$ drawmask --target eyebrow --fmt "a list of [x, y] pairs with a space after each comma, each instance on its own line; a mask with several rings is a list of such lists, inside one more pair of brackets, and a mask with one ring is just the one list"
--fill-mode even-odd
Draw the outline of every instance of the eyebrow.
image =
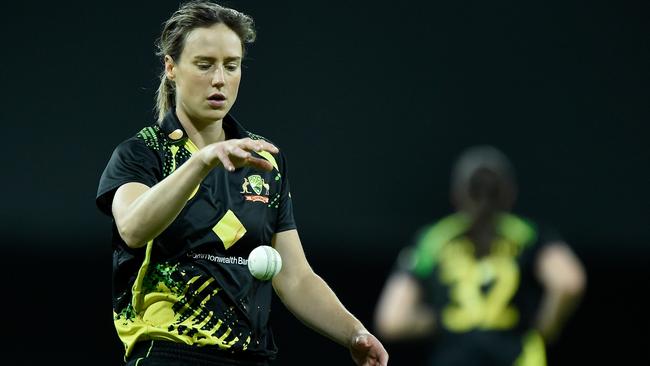
[[[217, 59], [213, 57], [207, 56], [195, 56], [194, 59], [196, 61], [204, 61], [215, 62]], [[239, 61], [243, 58], [238, 56], [234, 56], [232, 57], [226, 57], [224, 61], [228, 62], [231, 61]]]

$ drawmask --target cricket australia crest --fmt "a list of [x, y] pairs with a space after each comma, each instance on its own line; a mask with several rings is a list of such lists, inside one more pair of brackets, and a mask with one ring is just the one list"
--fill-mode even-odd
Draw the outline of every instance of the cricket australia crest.
[[252, 175], [244, 179], [242, 186], [242, 190], [241, 192], [246, 200], [247, 201], [259, 202], [268, 203], [269, 199], [270, 186], [264, 180], [260, 175]]

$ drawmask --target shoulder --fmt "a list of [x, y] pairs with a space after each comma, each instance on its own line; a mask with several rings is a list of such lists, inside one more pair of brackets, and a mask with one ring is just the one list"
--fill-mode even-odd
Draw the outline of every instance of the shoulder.
[[156, 150], [164, 143], [164, 139], [161, 139], [161, 133], [160, 128], [156, 125], [151, 125], [142, 128], [134, 135], [124, 140], [116, 146], [116, 150], [121, 150], [136, 149], [140, 148], [145, 147]]
[[139, 182], [152, 187], [160, 179], [161, 163], [160, 155], [155, 150], [156, 143], [152, 134], [155, 129], [148, 127], [143, 129], [135, 135], [123, 141], [116, 146], [112, 154], [101, 175], [97, 192], [96, 202], [101, 211], [109, 215], [112, 198], [115, 191], [119, 186], [129, 182]]
[[123, 157], [136, 156], [144, 154], [150, 156], [159, 155], [155, 153], [162, 151], [164, 146], [166, 143], [165, 139], [157, 125], [151, 125], [143, 128], [133, 135], [119, 143], [114, 149], [113, 154], [113, 158], [118, 157]]
[[531, 219], [511, 213], [503, 213], [500, 217], [498, 223], [498, 230], [500, 234], [516, 242], [524, 244], [534, 242], [538, 236], [538, 225]]
[[153, 124], [143, 128], [134, 136], [129, 140], [134, 140], [143, 145], [153, 150], [159, 151], [168, 144], [168, 142], [158, 124]]
[[535, 219], [511, 213], [504, 214], [500, 222], [499, 230], [502, 235], [518, 245], [523, 250], [529, 250], [535, 252], [548, 244], [556, 242], [561, 242], [564, 240], [557, 229], [543, 220]]
[[459, 213], [446, 216], [433, 223], [426, 226], [418, 232], [417, 239], [419, 245], [432, 245], [436, 242], [446, 242], [462, 234], [467, 228], [469, 223], [467, 217]]
[[118, 144], [114, 149], [111, 157], [105, 169], [104, 175], [113, 172], [135, 169], [137, 167], [143, 167], [158, 170], [156, 167], [160, 165], [163, 160], [164, 140], [160, 138], [159, 130], [154, 126], [149, 126], [142, 129], [134, 135]]
[[275, 144], [271, 140], [265, 137], [247, 130], [245, 132], [246, 136], [244, 136], [255, 140], [262, 140]]
[[286, 156], [280, 146], [272, 140], [263, 136], [257, 134], [246, 130], [245, 132], [245, 136], [253, 140], [260, 140], [265, 141], [272, 144], [277, 147], [281, 151], [277, 154], [272, 154], [264, 151], [260, 152], [256, 153], [261, 156], [265, 159], [269, 161], [278, 171], [284, 171], [287, 167]]
[[275, 142], [271, 139], [267, 137], [251, 131], [243, 126], [236, 120], [232, 116], [229, 120], [230, 125], [234, 125], [237, 129], [237, 133], [243, 138], [249, 138], [253, 140], [261, 140], [270, 143], [279, 148], [281, 147]]
[[435, 222], [420, 229], [416, 236], [415, 244], [415, 248], [413, 252], [414, 257], [412, 262], [413, 272], [420, 276], [424, 276], [432, 271], [437, 262], [440, 252], [445, 244], [463, 234], [467, 229], [469, 223], [467, 217], [462, 214], [457, 213], [442, 218]]

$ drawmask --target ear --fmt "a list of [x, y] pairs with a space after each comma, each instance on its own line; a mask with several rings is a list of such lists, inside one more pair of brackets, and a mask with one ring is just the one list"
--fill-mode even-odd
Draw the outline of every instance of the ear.
[[165, 55], [164, 59], [165, 67], [165, 71], [166, 77], [170, 80], [174, 80], [175, 76], [175, 63], [171, 56], [169, 55]]

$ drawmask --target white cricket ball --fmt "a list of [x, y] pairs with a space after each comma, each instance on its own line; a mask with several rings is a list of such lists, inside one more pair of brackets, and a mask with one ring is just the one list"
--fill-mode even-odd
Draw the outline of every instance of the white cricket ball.
[[274, 277], [278, 273], [280, 272], [282, 265], [282, 260], [280, 254], [273, 247], [265, 245], [261, 245], [251, 251], [248, 258], [248, 268], [252, 275], [259, 280], [266, 281]]

